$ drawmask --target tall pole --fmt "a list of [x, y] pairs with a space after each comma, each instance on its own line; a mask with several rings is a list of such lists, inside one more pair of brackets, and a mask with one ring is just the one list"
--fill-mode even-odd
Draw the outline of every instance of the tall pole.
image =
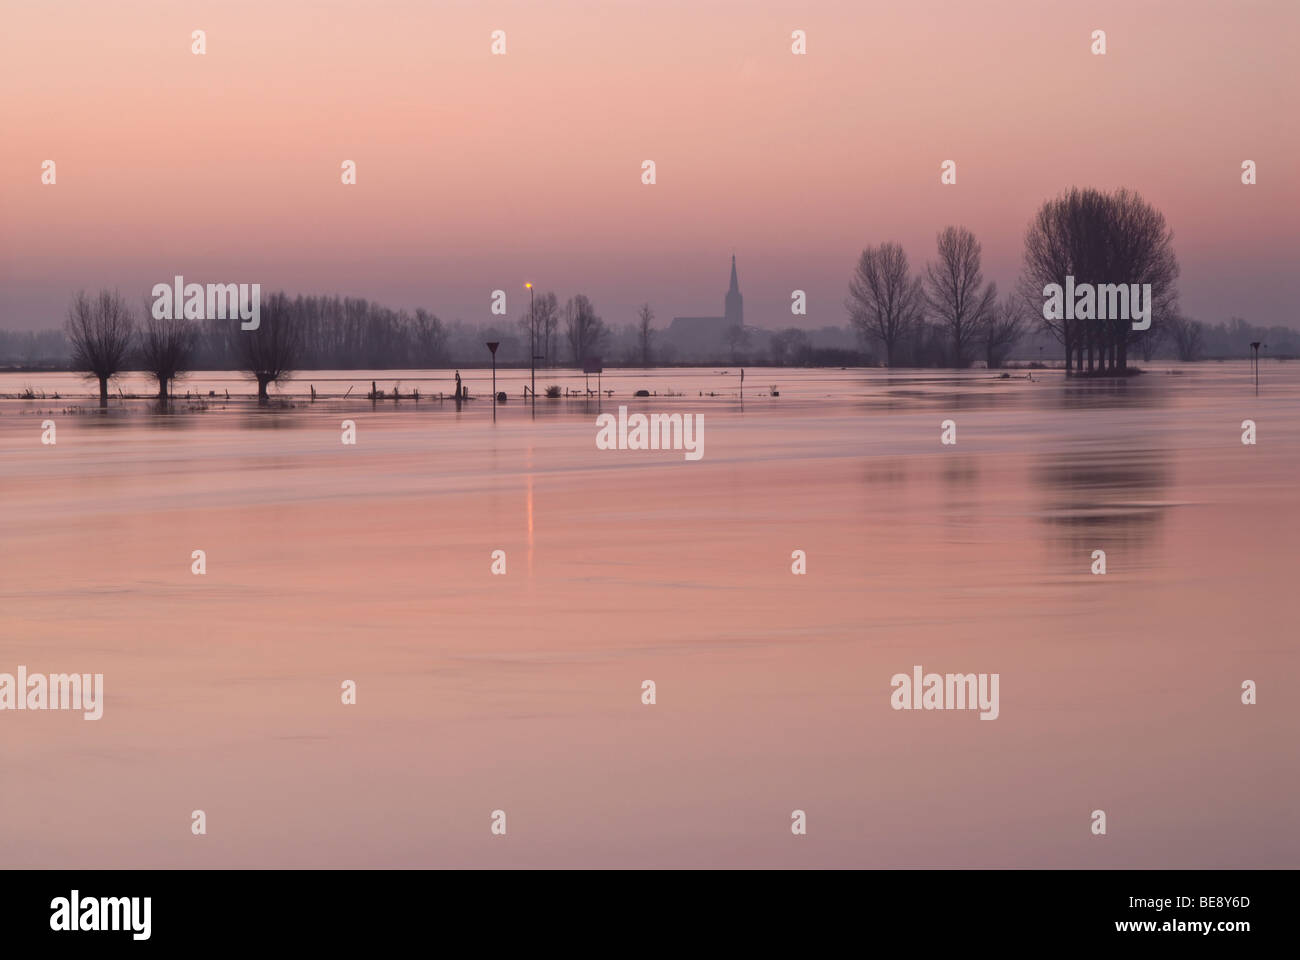
[[530, 388], [532, 396], [532, 402], [535, 407], [536, 388], [535, 390], [535, 361], [536, 357], [535, 348], [535, 318], [533, 284], [529, 283], [527, 284], [530, 294], [530, 359], [531, 383]]

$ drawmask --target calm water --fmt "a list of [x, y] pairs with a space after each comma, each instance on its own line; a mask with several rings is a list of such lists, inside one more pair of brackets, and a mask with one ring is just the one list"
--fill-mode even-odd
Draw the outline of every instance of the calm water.
[[[385, 371], [372, 378], [425, 399], [368, 403], [369, 372], [314, 373], [287, 387], [287, 406], [258, 411], [246, 380], [198, 373], [179, 388], [219, 397], [160, 416], [144, 401], [114, 400], [107, 417], [91, 412], [90, 387], [71, 375], [0, 375], [0, 670], [105, 674], [104, 719], [51, 711], [0, 712], [0, 863], [11, 866], [1300, 866], [1296, 604], [1300, 365], [1266, 362], [1258, 398], [1246, 364], [1168, 365], [1127, 383], [1068, 384], [1055, 372], [1004, 381], [989, 373], [747, 370], [743, 403], [736, 369], [632, 371], [600, 378], [613, 397], [520, 403], [521, 372], [497, 372], [507, 405], [427, 400], [453, 381]], [[595, 416], [623, 402], [648, 411], [703, 413], [706, 455], [595, 449]], [[892, 711], [890, 677], [917, 664], [937, 672], [1000, 673], [1000, 718], [987, 723], [968, 711]], [[582, 375], [545, 372], [536, 383], [582, 388]], [[478, 395], [490, 392], [490, 371], [460, 371]], [[507, 811], [508, 837], [488, 833], [492, 810]], [[790, 835], [791, 810], [807, 811], [808, 836]], [[1089, 834], [1092, 810], [1107, 811], [1108, 836]], [[190, 835], [191, 810], [207, 812], [208, 836]], [[1257, 681], [1259, 704], [1240, 704], [1241, 681]], [[957, 445], [939, 445], [943, 419], [957, 421]], [[357, 682], [358, 705], [340, 704], [341, 681]], [[1258, 422], [1258, 445], [1240, 443], [1244, 418]], [[192, 550], [206, 550], [207, 576], [190, 574]], [[357, 445], [340, 444], [341, 420], [356, 421]], [[793, 550], [807, 551], [807, 576], [790, 574]], [[56, 420], [57, 445], [40, 444], [42, 420]], [[1094, 549], [1107, 551], [1108, 574], [1089, 573]], [[642, 680], [657, 682], [657, 704], [641, 705]], [[507, 552], [507, 575], [489, 573], [495, 549]], [[150, 392], [143, 379], [124, 378], [122, 394]], [[636, 388], [682, 395], [630, 400]]]

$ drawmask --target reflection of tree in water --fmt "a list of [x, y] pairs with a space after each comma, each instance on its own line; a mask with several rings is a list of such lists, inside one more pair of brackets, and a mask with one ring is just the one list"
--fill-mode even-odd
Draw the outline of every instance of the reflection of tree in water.
[[1172, 478], [1168, 451], [1152, 448], [1099, 449], [1083, 446], [1040, 456], [1031, 473], [1033, 482], [1043, 496], [1040, 518], [1052, 527], [1055, 536], [1068, 541], [1073, 549], [1108, 549], [1108, 544], [1140, 545], [1155, 535], [1168, 504], [1163, 498]]
[[906, 461], [902, 458], [895, 457], [885, 458], [868, 459], [864, 470], [863, 479], [868, 486], [879, 485], [891, 488], [896, 488], [905, 484], [908, 475]]
[[1149, 373], [1141, 377], [1119, 378], [1107, 378], [1092, 380], [1066, 380], [1060, 392], [1046, 394], [1047, 403], [1059, 409], [1075, 411], [1082, 409], [1132, 409], [1136, 404], [1145, 409], [1152, 409], [1166, 406], [1168, 401], [1163, 388], [1162, 380]]

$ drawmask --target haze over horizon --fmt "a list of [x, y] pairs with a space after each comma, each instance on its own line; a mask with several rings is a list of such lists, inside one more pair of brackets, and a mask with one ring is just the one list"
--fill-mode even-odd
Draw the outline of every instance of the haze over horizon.
[[[1297, 80], [1292, 45], [1300, 20], [1296, 3], [1097, 3], [1085, 14], [1024, 0], [999, 0], [956, 11], [934, 2], [867, 10], [851, 3], [756, 3], [700, 9], [689, 3], [597, 4], [358, 2], [95, 3], [79, 0], [57, 6], [11, 1], [0, 45], [0, 212], [0, 329], [49, 329], [61, 324], [75, 289], [117, 288], [134, 300], [160, 281], [261, 282], [264, 290], [347, 295], [477, 323], [513, 321], [527, 304], [525, 280], [562, 297], [586, 292], [608, 324], [630, 323], [643, 300], [655, 307], [657, 322], [719, 312], [734, 251], [749, 324], [766, 327], [842, 325], [848, 278], [863, 246], [893, 239], [905, 245], [914, 270], [933, 257], [936, 232], [950, 224], [967, 225], [983, 243], [985, 273], [1005, 290], [1016, 280], [1025, 225], [1041, 203], [1071, 185], [1134, 189], [1163, 212], [1175, 232], [1183, 312], [1210, 324], [1237, 314], [1255, 325], [1297, 325]], [[501, 287], [510, 295], [508, 318], [489, 314], [490, 292]], [[791, 290], [808, 291], [808, 317], [789, 315]], [[791, 30], [807, 31], [808, 55], [790, 55]], [[939, 184], [940, 162], [957, 161], [957, 185]], [[1089, 53], [1091, 30], [1107, 31], [1107, 55]], [[491, 32], [506, 30], [508, 55], [490, 54]], [[1240, 184], [1242, 160], [1258, 163], [1258, 184]], [[357, 185], [340, 184], [342, 160], [357, 162]], [[41, 185], [41, 163], [56, 160], [58, 184]], [[190, 53], [192, 30], [206, 30], [207, 54]], [[657, 162], [657, 184], [640, 182], [644, 159]]]

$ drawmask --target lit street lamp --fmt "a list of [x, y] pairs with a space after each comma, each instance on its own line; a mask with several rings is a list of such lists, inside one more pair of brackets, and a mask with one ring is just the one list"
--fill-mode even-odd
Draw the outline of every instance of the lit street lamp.
[[533, 287], [532, 283], [528, 281], [525, 285], [530, 294], [530, 355], [531, 385], [532, 401], [535, 407], [535, 397], [536, 393], [535, 386], [535, 317]]

